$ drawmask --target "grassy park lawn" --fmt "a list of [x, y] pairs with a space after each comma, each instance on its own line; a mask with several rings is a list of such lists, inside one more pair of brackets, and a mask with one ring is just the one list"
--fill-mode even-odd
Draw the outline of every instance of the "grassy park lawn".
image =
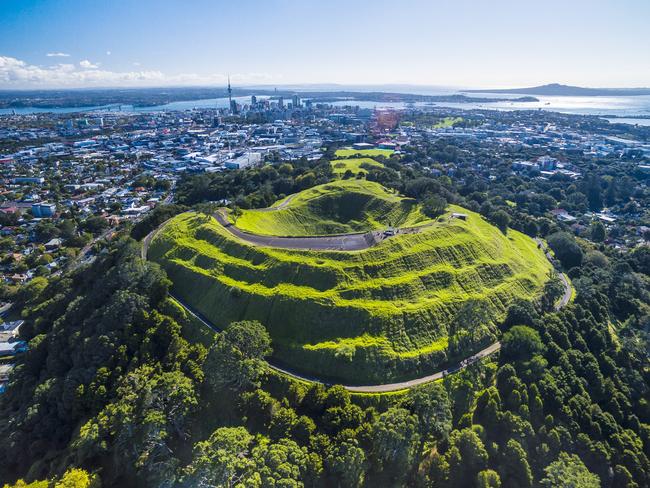
[[438, 123], [432, 126], [434, 128], [448, 128], [452, 127], [456, 124], [462, 122], [464, 119], [461, 117], [446, 117], [438, 122]]
[[395, 152], [390, 149], [370, 149], [358, 150], [350, 148], [346, 148], [344, 149], [339, 149], [335, 152], [335, 156], [343, 158], [355, 156], [366, 157], [373, 157], [380, 156], [389, 157]]
[[353, 159], [341, 159], [333, 160], [330, 162], [332, 169], [336, 176], [340, 178], [345, 174], [347, 170], [350, 170], [354, 176], [360, 173], [367, 174], [367, 169], [363, 168], [362, 165], [378, 168], [383, 168], [384, 165], [370, 158], [355, 158]]

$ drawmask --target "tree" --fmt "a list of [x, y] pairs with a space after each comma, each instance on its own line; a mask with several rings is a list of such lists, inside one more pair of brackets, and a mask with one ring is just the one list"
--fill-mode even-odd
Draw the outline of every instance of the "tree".
[[195, 205], [195, 210], [199, 213], [204, 215], [208, 222], [212, 216], [218, 211], [219, 205], [215, 202], [206, 202]]
[[242, 208], [237, 205], [233, 205], [231, 211], [231, 215], [233, 219], [233, 223], [236, 224], [238, 219], [240, 218], [243, 213]]
[[101, 482], [98, 475], [89, 473], [83, 469], [73, 468], [67, 470], [60, 479], [51, 482], [46, 480], [39, 481], [35, 481], [28, 483], [22, 480], [18, 480], [14, 485], [5, 484], [3, 488], [101, 488]]
[[405, 475], [405, 467], [411, 465], [419, 439], [417, 432], [417, 418], [404, 408], [392, 407], [377, 418], [373, 426], [373, 440], [374, 452], [380, 464], [387, 468], [396, 468], [395, 474], [399, 477]]
[[29, 305], [39, 298], [49, 283], [45, 277], [36, 277], [27, 284], [21, 287], [15, 295], [15, 302], [21, 306]]
[[313, 484], [322, 471], [322, 460], [314, 453], [309, 453], [307, 448], [298, 446], [292, 439], [282, 439], [274, 443], [263, 440], [252, 449], [251, 456], [256, 465], [255, 472], [251, 474], [250, 478], [244, 481], [240, 486], [250, 486], [298, 488], [302, 486]]
[[574, 454], [569, 455], [565, 452], [561, 452], [557, 460], [552, 463], [544, 469], [546, 476], [540, 482], [542, 486], [553, 488], [600, 488], [600, 480], [598, 476], [590, 472], [578, 456]]
[[118, 389], [118, 398], [105, 406], [99, 414], [82, 425], [77, 438], [72, 444], [80, 461], [86, 461], [103, 452], [107, 443], [113, 446], [116, 463], [125, 465], [124, 471], [138, 478], [144, 485], [157, 485], [164, 480], [173, 480], [179, 461], [174, 457], [171, 445], [174, 440], [185, 437], [188, 433], [185, 429], [185, 420], [198, 403], [193, 382], [180, 371], [157, 373], [151, 365], [143, 365], [124, 377]]
[[614, 468], [614, 476], [612, 482], [612, 488], [639, 488], [639, 484], [634, 481], [632, 476], [628, 469], [620, 465], [616, 465]]
[[488, 469], [479, 472], [477, 476], [477, 480], [476, 484], [477, 488], [501, 488], [501, 480], [497, 472]]
[[597, 211], [601, 210], [603, 202], [602, 199], [602, 189], [600, 177], [592, 173], [585, 177], [583, 181], [584, 193], [586, 194], [589, 205], [589, 209], [593, 211]]
[[403, 192], [406, 195], [413, 198], [419, 198], [426, 194], [436, 192], [440, 187], [438, 182], [432, 178], [426, 177], [417, 177], [419, 178], [409, 179], [405, 182]]
[[208, 486], [233, 487], [237, 485], [254, 470], [255, 464], [250, 457], [250, 448], [253, 442], [253, 436], [247, 432], [244, 427], [222, 427], [213, 432], [207, 440], [195, 444], [191, 463], [186, 470], [187, 474], [184, 481], [192, 486]]
[[96, 235], [108, 227], [108, 222], [104, 217], [98, 216], [90, 216], [84, 221], [82, 223], [80, 227], [84, 230]]
[[527, 326], [514, 326], [507, 332], [504, 335], [501, 342], [501, 352], [504, 358], [509, 359], [528, 359], [533, 355], [543, 350], [543, 345], [539, 333], [535, 330]]
[[422, 212], [427, 216], [431, 218], [435, 218], [444, 213], [447, 206], [447, 200], [439, 195], [431, 194], [424, 199], [422, 203]]
[[527, 458], [526, 453], [520, 444], [515, 439], [509, 439], [503, 453], [503, 457], [500, 470], [500, 476], [503, 481], [504, 487], [523, 488], [528, 488], [532, 486], [533, 479], [530, 467]]
[[432, 436], [440, 440], [446, 438], [452, 427], [452, 415], [450, 402], [446, 389], [439, 383], [431, 383], [424, 386], [410, 390], [404, 404], [417, 418], [419, 422], [419, 427], [418, 431], [423, 442]]
[[204, 367], [208, 383], [217, 388], [226, 386], [236, 390], [242, 390], [259, 385], [259, 379], [265, 368], [263, 358], [271, 353], [271, 339], [265, 328], [258, 321], [243, 321], [230, 324], [216, 339], [209, 351]]
[[558, 301], [564, 294], [565, 289], [564, 285], [557, 272], [551, 270], [547, 281], [544, 286], [543, 293], [541, 301], [543, 310], [552, 310]]
[[490, 215], [490, 220], [500, 229], [503, 234], [507, 233], [507, 229], [510, 222], [510, 216], [503, 210], [501, 209], [494, 212]]
[[2, 488], [48, 488], [51, 486], [49, 480], [44, 480], [34, 481], [30, 483], [25, 482], [23, 479], [19, 479], [13, 484], [4, 484]]
[[606, 231], [605, 227], [602, 222], [596, 220], [591, 226], [590, 232], [592, 240], [595, 242], [603, 242], [606, 237]]
[[101, 484], [97, 475], [90, 474], [86, 471], [82, 469], [77, 469], [75, 468], [67, 470], [61, 478], [54, 484], [54, 488], [98, 488]]
[[465, 427], [465, 429], [453, 431], [450, 437], [450, 448], [447, 455], [449, 466], [450, 485], [456, 487], [462, 487], [471, 486], [477, 478], [479, 472], [487, 468], [488, 454], [483, 443], [477, 433], [471, 429]]
[[46, 220], [40, 220], [33, 229], [36, 235], [36, 239], [40, 242], [44, 242], [48, 241], [53, 238], [59, 236], [61, 231], [51, 222]]
[[538, 318], [538, 314], [534, 306], [533, 302], [519, 298], [515, 298], [508, 309], [506, 319], [504, 320], [503, 327], [506, 330], [515, 325], [525, 325], [532, 326]]
[[365, 477], [365, 464], [366, 458], [364, 450], [360, 448], [356, 439], [352, 438], [334, 441], [330, 445], [325, 460], [328, 470], [338, 478], [340, 487], [357, 487], [362, 485]]
[[558, 232], [548, 236], [547, 241], [549, 246], [553, 251], [555, 255], [566, 269], [581, 265], [583, 257], [583, 251], [570, 234], [563, 232]]

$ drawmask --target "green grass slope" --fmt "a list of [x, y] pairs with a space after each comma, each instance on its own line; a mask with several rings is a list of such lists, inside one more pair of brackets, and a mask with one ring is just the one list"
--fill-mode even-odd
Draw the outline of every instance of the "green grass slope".
[[460, 123], [464, 120], [462, 117], [446, 117], [431, 127], [436, 128], [449, 128], [454, 126], [455, 124]]
[[327, 235], [357, 232], [386, 228], [389, 224], [393, 226], [413, 226], [424, 223], [430, 219], [421, 213], [419, 207], [413, 199], [405, 198], [388, 190], [380, 184], [362, 179], [336, 180], [335, 181], [311, 188], [294, 195], [285, 207], [275, 210], [245, 210], [235, 223], [237, 227], [248, 232], [267, 235], [292, 236]]
[[[498, 331], [494, 321], [501, 318], [514, 297], [530, 299], [538, 295], [551, 267], [532, 239], [511, 229], [505, 236], [477, 214], [462, 210], [470, 216], [466, 221], [445, 217], [419, 233], [400, 235], [365, 251], [352, 252], [288, 250], [251, 246], [231, 235], [213, 219], [189, 213], [176, 216], [156, 235], [149, 251], [149, 258], [161, 264], [173, 281], [173, 293], [222, 327], [236, 320], [253, 319], [261, 321], [272, 335], [275, 360], [296, 371], [350, 384], [382, 383], [411, 378], [435, 371], [447, 361], [477, 351], [494, 340]], [[482, 324], [467, 319], [467, 313], [480, 303]], [[463, 209], [451, 205], [450, 212]]]
[[349, 148], [335, 150], [335, 155], [338, 157], [363, 156], [371, 157], [378, 156], [382, 156], [389, 157], [395, 152], [390, 149], [366, 149], [360, 150]]
[[377, 168], [384, 168], [383, 164], [376, 161], [371, 158], [354, 158], [352, 159], [342, 159], [332, 160], [330, 163], [333, 171], [336, 176], [341, 177], [345, 174], [347, 170], [350, 170], [355, 176], [360, 173], [366, 174], [367, 170], [361, 167], [361, 165]]

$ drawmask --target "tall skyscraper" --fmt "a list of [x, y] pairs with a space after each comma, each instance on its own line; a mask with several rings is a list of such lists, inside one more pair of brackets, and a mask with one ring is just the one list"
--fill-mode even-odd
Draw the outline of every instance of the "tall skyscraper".
[[293, 106], [295, 108], [299, 108], [300, 106], [300, 99], [298, 95], [296, 94], [294, 94], [292, 98]]
[[278, 106], [280, 109], [284, 109], [284, 99], [281, 95], [278, 99]]

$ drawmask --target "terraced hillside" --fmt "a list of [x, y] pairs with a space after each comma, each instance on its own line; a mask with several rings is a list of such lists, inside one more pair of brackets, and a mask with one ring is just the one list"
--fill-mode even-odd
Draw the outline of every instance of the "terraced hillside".
[[430, 219], [421, 213], [419, 207], [413, 199], [406, 198], [390, 191], [378, 183], [359, 179], [335, 181], [314, 187], [292, 196], [290, 200], [280, 201], [269, 209], [253, 210], [245, 210], [236, 222], [236, 226], [242, 230], [253, 233], [267, 235], [292, 236], [329, 235], [383, 229], [390, 225], [399, 227], [423, 224]]
[[251, 246], [228, 233], [216, 220], [189, 213], [178, 215], [157, 233], [149, 250], [149, 258], [164, 266], [173, 284], [173, 293], [221, 327], [241, 319], [257, 319], [265, 325], [272, 336], [275, 361], [298, 372], [351, 384], [381, 383], [410, 378], [434, 371], [446, 361], [466, 356], [495, 340], [498, 331], [494, 321], [500, 318], [515, 297], [532, 298], [538, 295], [550, 269], [550, 265], [531, 238], [512, 230], [505, 236], [477, 214], [451, 206], [449, 211], [463, 211], [468, 216], [466, 221], [445, 217], [418, 233], [398, 235], [364, 251], [351, 252], [286, 250]]

